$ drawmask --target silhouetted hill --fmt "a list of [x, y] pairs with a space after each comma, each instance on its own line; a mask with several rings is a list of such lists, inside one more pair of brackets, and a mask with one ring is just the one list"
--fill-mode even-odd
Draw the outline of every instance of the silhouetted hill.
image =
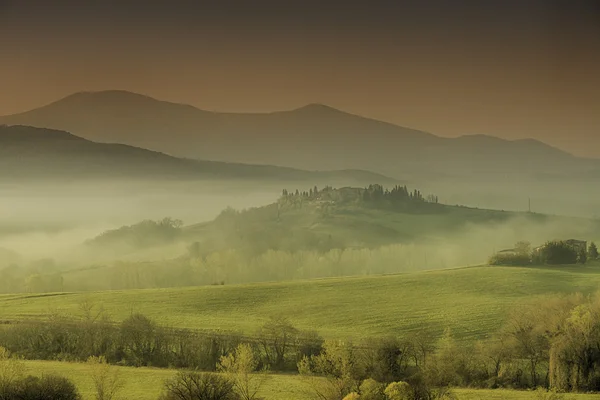
[[322, 104], [311, 104], [294, 110], [259, 114], [219, 113], [200, 110], [191, 106], [161, 101], [145, 96], [123, 91], [105, 91], [74, 94], [49, 105], [24, 113], [0, 118], [0, 123], [29, 125], [64, 130], [97, 142], [122, 143], [163, 152], [180, 157], [244, 163], [278, 165], [296, 168], [314, 170], [364, 169], [404, 179], [426, 179], [455, 177], [485, 179], [537, 179], [538, 174], [548, 174], [559, 177], [595, 175], [600, 165], [598, 161], [579, 158], [535, 140], [519, 140], [511, 141], [483, 135], [473, 135], [456, 138], [442, 138], [429, 133], [346, 113]]
[[43, 180], [54, 179], [98, 178], [181, 179], [246, 179], [288, 181], [326, 182], [333, 181], [351, 181], [364, 183], [376, 181], [393, 182], [390, 178], [365, 171], [337, 171], [317, 172], [262, 165], [249, 165], [209, 161], [202, 161], [178, 158], [157, 152], [120, 144], [95, 143], [63, 131], [17, 125], [15, 126], [0, 126], [0, 178], [5, 180], [26, 178]]

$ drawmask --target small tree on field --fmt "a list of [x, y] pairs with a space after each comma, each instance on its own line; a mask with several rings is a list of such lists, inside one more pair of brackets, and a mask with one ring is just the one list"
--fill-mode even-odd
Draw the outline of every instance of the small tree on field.
[[240, 397], [236, 394], [234, 385], [232, 381], [225, 377], [214, 373], [179, 372], [175, 377], [166, 381], [163, 395], [160, 398], [160, 400], [239, 400]]
[[266, 360], [269, 365], [278, 369], [283, 369], [285, 365], [285, 361], [286, 355], [294, 343], [298, 334], [298, 331], [285, 316], [273, 316], [262, 326], [258, 333], [260, 343], [263, 348]]
[[590, 260], [594, 260], [598, 259], [599, 255], [598, 253], [598, 249], [595, 243], [593, 242], [591, 242], [589, 246], [588, 256]]
[[578, 257], [578, 253], [574, 248], [563, 241], [552, 241], [546, 243], [541, 251], [542, 261], [548, 264], [576, 264]]
[[19, 380], [23, 378], [24, 374], [24, 366], [22, 362], [18, 359], [12, 356], [8, 350], [3, 347], [0, 347], [0, 394], [7, 388]]
[[96, 400], [113, 400], [117, 398], [117, 394], [123, 388], [123, 382], [120, 378], [118, 369], [108, 364], [103, 356], [99, 357], [95, 357], [91, 356], [87, 362], [91, 369], [91, 374], [96, 392]]
[[233, 353], [226, 356], [222, 356], [217, 369], [227, 375], [230, 380], [232, 381], [240, 396], [244, 400], [251, 400], [256, 399], [259, 391], [265, 382], [268, 376], [264, 373], [254, 373], [258, 366], [258, 361], [254, 354], [252, 347], [247, 344], [240, 344]]

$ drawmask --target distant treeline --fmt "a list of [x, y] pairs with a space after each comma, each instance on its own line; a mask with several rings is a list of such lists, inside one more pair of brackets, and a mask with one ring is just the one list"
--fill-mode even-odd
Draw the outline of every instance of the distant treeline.
[[405, 186], [395, 186], [391, 189], [385, 188], [379, 184], [372, 184], [365, 188], [354, 188], [350, 187], [335, 189], [329, 186], [319, 190], [317, 186], [308, 190], [301, 191], [297, 189], [293, 192], [286, 189], [282, 191], [281, 201], [286, 202], [298, 202], [298, 200], [319, 201], [328, 201], [344, 203], [348, 203], [352, 202], [365, 205], [379, 207], [394, 207], [403, 206], [404, 210], [417, 209], [418, 203], [429, 203], [438, 204], [438, 197], [435, 195], [430, 195], [424, 196], [419, 190], [415, 189], [411, 191]]
[[539, 247], [532, 249], [530, 243], [525, 241], [517, 242], [514, 248], [497, 253], [492, 256], [489, 261], [489, 265], [513, 265], [517, 266], [536, 265], [557, 265], [584, 264], [590, 261], [594, 261], [599, 258], [597, 246], [593, 241], [586, 249], [586, 242], [580, 241], [569, 241], [559, 240], [557, 241], [549, 241]]
[[466, 248], [458, 243], [437, 246], [433, 243], [396, 244], [374, 248], [335, 248], [326, 251], [310, 250], [287, 251], [283, 250], [267, 250], [256, 256], [249, 257], [243, 249], [234, 249], [212, 252], [205, 254], [200, 244], [194, 243], [189, 246], [187, 254], [176, 259], [152, 262], [137, 262], [119, 261], [106, 266], [101, 265], [63, 272], [53, 260], [44, 260], [20, 267], [14, 266], [0, 269], [0, 293], [11, 293], [26, 292], [35, 293], [92, 290], [112, 290], [196, 286], [271, 281], [280, 281], [344, 276], [373, 275], [416, 271], [426, 269], [460, 266], [483, 261], [489, 252], [484, 248]]
[[358, 395], [368, 387], [382, 393], [394, 381], [410, 393], [409, 399], [432, 399], [432, 388], [460, 387], [511, 388], [535, 388], [541, 386], [562, 391], [584, 392], [600, 390], [600, 308], [600, 296], [569, 295], [547, 298], [529, 306], [515, 309], [499, 332], [491, 338], [472, 344], [457, 342], [448, 330], [438, 339], [439, 333], [423, 330], [409, 337], [366, 338], [359, 340], [323, 340], [317, 332], [298, 330], [288, 318], [282, 316], [266, 318], [264, 325], [250, 336], [233, 333], [201, 332], [173, 329], [161, 326], [143, 315], [133, 314], [120, 323], [114, 323], [98, 308], [83, 303], [81, 319], [52, 316], [43, 321], [8, 325], [0, 329], [0, 344], [18, 356], [33, 359], [83, 361], [92, 356], [106, 358], [109, 362], [122, 365], [189, 368], [214, 371], [222, 358], [235, 354], [241, 344], [251, 349], [253, 370], [296, 371], [308, 380], [318, 377], [310, 386], [321, 394], [328, 393], [323, 399], [339, 400], [353, 392]]

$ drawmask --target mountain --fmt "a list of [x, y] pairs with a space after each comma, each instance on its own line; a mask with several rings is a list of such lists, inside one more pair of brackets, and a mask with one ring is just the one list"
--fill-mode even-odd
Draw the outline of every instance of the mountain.
[[39, 179], [37, 180], [107, 178], [166, 179], [248, 179], [282, 181], [305, 181], [310, 184], [337, 181], [369, 183], [383, 181], [391, 184], [394, 180], [378, 174], [357, 170], [320, 172], [304, 171], [290, 168], [261, 165], [249, 165], [178, 158], [162, 153], [126, 145], [93, 142], [64, 131], [19, 125], [11, 126], [0, 126], [0, 179], [5, 180]]
[[0, 118], [0, 124], [20, 124], [68, 131], [90, 140], [107, 143], [121, 143], [162, 152], [180, 157], [218, 161], [276, 165], [313, 170], [364, 169], [404, 179], [422, 180], [445, 179], [454, 177], [482, 179], [536, 179], [549, 176], [559, 178], [590, 175], [595, 177], [600, 169], [600, 161], [579, 158], [535, 140], [505, 140], [484, 135], [472, 135], [455, 138], [442, 138], [426, 132], [407, 128], [347, 113], [322, 104], [311, 104], [294, 110], [257, 114], [209, 112], [186, 105], [160, 101], [147, 96], [123, 91], [77, 93], [43, 107], [23, 113]]

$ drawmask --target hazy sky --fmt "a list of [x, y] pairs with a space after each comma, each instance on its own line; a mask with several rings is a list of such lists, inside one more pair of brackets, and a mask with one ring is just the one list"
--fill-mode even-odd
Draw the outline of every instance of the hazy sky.
[[166, 100], [188, 103], [204, 109], [226, 111], [268, 111], [294, 108], [309, 103], [319, 102], [356, 113], [449, 136], [483, 133], [509, 138], [534, 137], [581, 154], [600, 156], [600, 1], [504, 0], [326, 1], [302, 0], [135, 1], [85, 0], [0, 0], [0, 115], [24, 111], [81, 90], [126, 89]]

